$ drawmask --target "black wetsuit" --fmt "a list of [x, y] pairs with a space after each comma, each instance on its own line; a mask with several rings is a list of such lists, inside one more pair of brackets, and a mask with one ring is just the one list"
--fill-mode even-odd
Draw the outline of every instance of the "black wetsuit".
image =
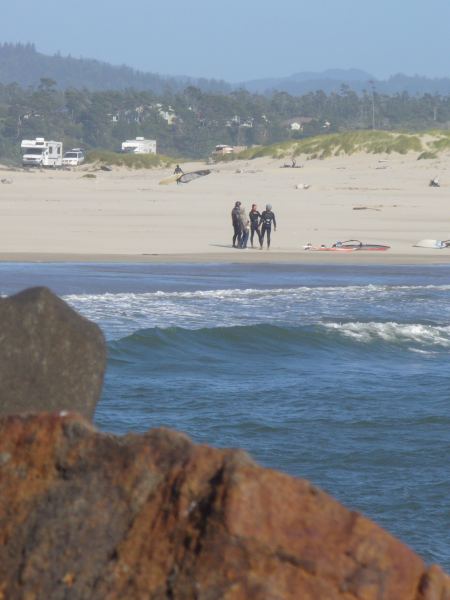
[[258, 237], [258, 241], [261, 242], [261, 235], [259, 229], [261, 214], [256, 209], [255, 211], [251, 210], [249, 213], [250, 224], [251, 230], [251, 237], [250, 239], [252, 248], [253, 246], [254, 233], [256, 232]]
[[[234, 234], [232, 239], [232, 243], [233, 247], [241, 247], [241, 239], [242, 235], [240, 217], [240, 207], [234, 207], [231, 213], [232, 220], [232, 224], [234, 229]], [[237, 240], [237, 245], [236, 243]]]
[[264, 210], [261, 216], [261, 221], [260, 221], [262, 225], [261, 229], [260, 242], [260, 247], [263, 248], [264, 236], [267, 231], [267, 248], [271, 247], [270, 246], [270, 240], [272, 221], [276, 231], [276, 221], [274, 213], [270, 210]]

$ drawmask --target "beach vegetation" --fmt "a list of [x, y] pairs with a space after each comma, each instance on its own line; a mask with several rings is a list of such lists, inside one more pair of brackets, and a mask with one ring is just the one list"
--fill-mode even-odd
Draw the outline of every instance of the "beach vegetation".
[[429, 151], [424, 151], [418, 156], [418, 160], [426, 160], [439, 158], [437, 152]]
[[335, 156], [348, 156], [361, 152], [377, 154], [389, 154], [393, 153], [404, 154], [411, 152], [420, 152], [425, 149], [420, 135], [380, 131], [355, 131], [316, 136], [293, 142], [286, 142], [265, 147], [251, 148], [238, 154], [236, 158], [249, 159], [266, 156], [274, 158], [304, 157], [308, 159], [324, 159]]
[[121, 153], [99, 150], [94, 150], [87, 153], [85, 163], [97, 166], [113, 166], [126, 167], [130, 169], [149, 169], [157, 167], [168, 167], [175, 164], [176, 160], [168, 157], [157, 154], [143, 154]]
[[[247, 149], [236, 156], [247, 159], [261, 157], [286, 158], [298, 156], [321, 159], [363, 152], [374, 153], [442, 152], [450, 150], [450, 97], [441, 96], [398, 94], [394, 95], [358, 93], [346, 88], [338, 92], [309, 92], [298, 97], [281, 91], [265, 95], [251, 93], [245, 90], [221, 91], [217, 88], [204, 90], [190, 84], [182, 89], [166, 88], [158, 92], [132, 89], [93, 91], [84, 87], [64, 89], [62, 82], [48, 76], [31, 86], [9, 85], [0, 84], [0, 160], [3, 164], [9, 159], [20, 165], [20, 140], [38, 137], [63, 141], [65, 149], [80, 147], [94, 152], [91, 159], [106, 164], [118, 164], [134, 168], [147, 168], [175, 162], [169, 157], [178, 157], [177, 161], [209, 158], [218, 144]], [[157, 140], [158, 157], [126, 156], [118, 153], [122, 142], [139, 136]], [[227, 161], [237, 158], [234, 154], [216, 158]], [[3, 50], [8, 55], [16, 51], [9, 47]], [[22, 48], [23, 53], [36, 52], [31, 48]], [[99, 156], [98, 152], [110, 152], [110, 156]]]

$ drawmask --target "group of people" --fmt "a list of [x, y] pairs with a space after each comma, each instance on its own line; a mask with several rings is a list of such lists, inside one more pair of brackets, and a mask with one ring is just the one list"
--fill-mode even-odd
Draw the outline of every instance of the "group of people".
[[276, 219], [271, 204], [267, 204], [265, 210], [261, 213], [259, 212], [256, 204], [252, 204], [252, 208], [248, 214], [240, 201], [237, 201], [231, 212], [232, 223], [233, 227], [233, 235], [232, 242], [233, 248], [239, 248], [243, 249], [247, 248], [249, 237], [252, 249], [254, 246], [254, 237], [256, 233], [260, 249], [262, 250], [264, 243], [264, 239], [266, 236], [267, 244], [267, 249], [270, 249], [272, 224], [276, 232]]

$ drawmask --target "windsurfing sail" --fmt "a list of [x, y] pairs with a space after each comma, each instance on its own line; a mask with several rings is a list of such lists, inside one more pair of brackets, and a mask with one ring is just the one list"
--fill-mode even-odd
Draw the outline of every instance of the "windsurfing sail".
[[437, 249], [441, 249], [446, 248], [450, 246], [450, 240], [443, 240], [423, 239], [425, 240], [421, 240], [414, 244], [414, 247], [430, 248]]
[[343, 249], [351, 249], [355, 251], [365, 250], [366, 251], [386, 251], [391, 247], [387, 245], [377, 244], [369, 244], [363, 243], [358, 240], [348, 240], [343, 242], [337, 242], [331, 247], [338, 249], [338, 248]]
[[178, 177], [177, 182], [178, 183], [189, 183], [189, 182], [201, 177], [208, 175], [212, 172], [211, 171], [207, 169], [208, 170], [201, 170], [188, 173], [186, 173]]
[[323, 244], [320, 246], [314, 246], [309, 243], [304, 246], [304, 250], [317, 251], [340, 252], [369, 251], [386, 251], [391, 247], [387, 245], [375, 244], [365, 244], [358, 240], [346, 240], [348, 241], [340, 242], [338, 241], [331, 246], [327, 246]]

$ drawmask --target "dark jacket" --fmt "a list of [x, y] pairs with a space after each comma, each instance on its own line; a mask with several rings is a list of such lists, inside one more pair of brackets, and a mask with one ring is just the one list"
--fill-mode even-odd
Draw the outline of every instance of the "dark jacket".
[[256, 210], [256, 211], [251, 210], [249, 213], [249, 217], [251, 225], [253, 229], [257, 229], [259, 226], [261, 217], [261, 213], [260, 212]]
[[261, 224], [266, 228], [271, 228], [272, 222], [273, 222], [274, 227], [276, 230], [276, 220], [275, 215], [272, 211], [266, 210], [261, 214], [261, 218], [260, 223]]

